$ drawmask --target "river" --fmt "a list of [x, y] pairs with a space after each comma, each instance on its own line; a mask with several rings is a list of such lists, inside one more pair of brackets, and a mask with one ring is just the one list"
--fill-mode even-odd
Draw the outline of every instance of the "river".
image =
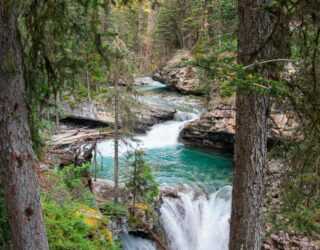
[[[228, 249], [230, 212], [231, 208], [231, 195], [232, 157], [215, 152], [183, 145], [177, 141], [181, 129], [191, 121], [199, 117], [204, 108], [200, 100], [196, 98], [181, 95], [169, 90], [162, 84], [154, 81], [150, 78], [143, 78], [144, 85], [136, 88], [144, 95], [138, 98], [142, 101], [149, 104], [162, 106], [160, 108], [172, 107], [178, 110], [174, 120], [155, 125], [146, 135], [139, 135], [135, 137], [146, 153], [145, 160], [155, 166], [154, 175], [161, 186], [184, 186], [184, 191], [179, 193], [180, 199], [165, 198], [160, 210], [161, 219], [171, 250], [221, 250]], [[103, 154], [104, 171], [99, 173], [99, 178], [113, 179], [113, 143], [111, 139], [98, 143], [98, 149]], [[144, 239], [128, 235], [123, 238], [125, 250], [156, 250], [154, 243]], [[120, 146], [120, 154], [124, 154], [129, 148], [123, 142]], [[200, 188], [206, 192], [199, 194], [194, 191]], [[120, 175], [126, 170], [120, 167]], [[137, 141], [130, 146], [137, 146]]]

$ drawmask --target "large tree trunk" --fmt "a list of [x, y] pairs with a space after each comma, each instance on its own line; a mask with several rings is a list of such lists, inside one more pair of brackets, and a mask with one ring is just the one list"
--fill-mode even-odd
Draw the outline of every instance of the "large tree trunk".
[[[237, 98], [236, 107], [237, 111], [236, 124], [235, 158], [234, 165], [235, 170], [233, 184], [232, 207], [232, 211], [230, 235], [230, 250], [237, 250], [244, 249], [249, 250], [260, 250], [263, 227], [262, 210], [264, 186], [263, 187], [264, 172], [266, 168], [267, 118], [268, 99], [266, 95], [255, 93], [257, 92], [242, 91], [248, 87], [243, 88], [237, 92]], [[272, 55], [272, 47], [268, 37], [270, 33], [271, 20], [270, 16], [263, 6], [268, 1], [260, 0], [238, 0], [238, 63], [245, 65], [249, 64], [256, 60], [270, 59]], [[267, 80], [269, 73], [266, 69], [260, 71]]]
[[15, 11], [15, 1], [11, 0], [0, 0], [0, 131], [1, 135], [0, 140], [0, 167], [6, 206], [7, 208], [12, 239], [14, 249], [21, 250], [43, 250], [48, 249], [48, 245], [43, 217], [41, 207], [38, 180], [35, 172], [36, 166], [36, 162], [32, 148], [30, 130], [28, 122], [28, 111], [26, 103], [26, 94], [22, 63], [22, 55], [17, 26], [17, 19]]

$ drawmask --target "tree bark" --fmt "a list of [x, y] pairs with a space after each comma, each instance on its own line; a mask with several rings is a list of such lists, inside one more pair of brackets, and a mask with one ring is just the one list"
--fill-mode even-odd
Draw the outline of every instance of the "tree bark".
[[114, 202], [117, 203], [119, 198], [119, 81], [118, 77], [116, 77], [114, 89], [115, 93], [114, 106], [115, 117], [114, 132]]
[[143, 0], [138, 0], [138, 38], [139, 52], [142, 53], [143, 53], [143, 13], [144, 15], [143, 6]]
[[56, 126], [59, 130], [60, 124], [59, 108], [59, 95], [58, 90], [55, 90], [54, 97], [55, 101], [54, 99], [55, 103], [55, 118]]
[[[259, 94], [254, 91], [245, 91], [238, 89], [237, 93], [236, 110], [237, 108], [234, 168], [233, 192], [232, 197], [232, 209], [230, 233], [230, 250], [260, 250], [261, 246], [263, 227], [263, 220], [262, 211], [264, 187], [263, 182], [266, 167], [267, 143], [267, 119], [268, 97], [263, 94]], [[272, 58], [272, 47], [268, 37], [270, 33], [271, 25], [271, 19], [270, 15], [262, 6], [268, 2], [263, 0], [238, 0], [238, 63], [245, 65], [251, 64], [254, 60], [263, 60]], [[269, 78], [269, 71], [265, 69], [260, 72], [266, 80]]]
[[88, 67], [89, 59], [87, 52], [85, 56], [86, 58], [86, 66], [85, 75], [86, 79], [87, 95], [88, 99], [90, 106], [91, 104], [91, 88], [90, 79]]
[[145, 72], [147, 75], [151, 73], [151, 55], [150, 57], [151, 46], [152, 34], [154, 26], [154, 14], [155, 10], [152, 8], [152, 4], [151, 2], [151, 7], [148, 14], [148, 23], [146, 40], [145, 59]]
[[14, 249], [21, 250], [43, 250], [48, 249], [48, 245], [43, 217], [41, 207], [38, 180], [35, 171], [37, 167], [32, 147], [30, 129], [28, 122], [28, 111], [26, 101], [26, 91], [23, 73], [22, 56], [15, 9], [15, 1], [9, 0], [0, 0], [0, 105], [0, 167], [5, 201], [8, 214], [13, 246]]

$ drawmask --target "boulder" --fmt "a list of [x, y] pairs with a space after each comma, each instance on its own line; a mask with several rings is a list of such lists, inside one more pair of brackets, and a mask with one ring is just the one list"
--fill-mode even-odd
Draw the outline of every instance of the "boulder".
[[236, 115], [234, 101], [232, 100], [219, 101], [210, 103], [208, 111], [203, 114], [200, 119], [194, 121], [185, 126], [180, 135], [180, 141], [184, 142], [184, 143], [202, 147], [210, 147], [223, 150], [232, 151], [234, 142], [235, 122], [235, 117]]
[[158, 106], [154, 105], [141, 104], [139, 109], [135, 110], [135, 114], [137, 118], [135, 122], [134, 128], [135, 132], [140, 133], [144, 133], [148, 130], [154, 125], [160, 123], [164, 121], [173, 120], [176, 113], [176, 110], [172, 108], [162, 108]]
[[[202, 147], [210, 147], [232, 152], [233, 150], [234, 139], [236, 119], [236, 110], [234, 97], [229, 99], [217, 99], [210, 102], [208, 111], [203, 114], [200, 119], [194, 121], [185, 126], [180, 135], [180, 140], [184, 143]], [[275, 144], [284, 137], [289, 137], [291, 136], [296, 125], [294, 118], [277, 107], [272, 107], [271, 114], [268, 124], [268, 146], [271, 146]]]
[[[114, 182], [110, 180], [104, 179], [97, 179], [96, 181], [92, 180], [92, 191], [95, 196], [97, 203], [99, 204], [103, 203], [108, 200], [113, 200], [114, 188]], [[123, 184], [119, 184], [119, 188], [120, 200], [125, 202], [131, 198], [130, 192], [125, 188]]]
[[184, 94], [200, 95], [204, 95], [205, 93], [204, 89], [201, 89], [199, 77], [199, 71], [197, 68], [189, 66], [186, 62], [191, 61], [192, 57], [191, 51], [184, 51], [179, 53], [173, 58], [162, 68], [157, 70], [152, 78], [157, 81], [161, 82], [167, 85], [170, 89], [178, 91]]

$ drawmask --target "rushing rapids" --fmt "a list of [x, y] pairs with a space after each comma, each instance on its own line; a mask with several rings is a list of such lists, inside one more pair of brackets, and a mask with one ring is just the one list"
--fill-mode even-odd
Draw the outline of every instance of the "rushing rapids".
[[[148, 78], [144, 78], [145, 85], [138, 87], [145, 95], [140, 98], [146, 102], [152, 102], [162, 107], [169, 106], [177, 108], [175, 120], [156, 125], [145, 135], [137, 135], [134, 141], [128, 144], [123, 142], [120, 146], [120, 154], [122, 155], [131, 148], [139, 146], [146, 151], [146, 161], [158, 165], [155, 171], [156, 180], [163, 186], [184, 186], [183, 191], [178, 192], [180, 198], [165, 198], [160, 210], [161, 220], [167, 238], [168, 244], [172, 250], [222, 250], [228, 248], [229, 225], [231, 202], [231, 189], [229, 185], [231, 180], [231, 157], [184, 146], [178, 142], [179, 133], [186, 124], [200, 116], [202, 108], [201, 103], [196, 99], [192, 99], [167, 90], [163, 85]], [[111, 179], [113, 175], [112, 167], [113, 163], [113, 141], [109, 140], [100, 143], [98, 147], [103, 156], [103, 160], [106, 167], [99, 177]], [[124, 249], [129, 250], [151, 250], [156, 249], [155, 244], [150, 241], [141, 238], [128, 235], [123, 235]], [[120, 168], [120, 173], [126, 170]], [[203, 192], [198, 192], [200, 186]]]
[[221, 250], [228, 249], [229, 222], [231, 205], [231, 186], [227, 186], [213, 193], [207, 198], [205, 194], [195, 197], [195, 193], [191, 191], [187, 193], [180, 193], [180, 199], [166, 198], [161, 208], [161, 217], [171, 249], [180, 250], [213, 250], [211, 249]]

